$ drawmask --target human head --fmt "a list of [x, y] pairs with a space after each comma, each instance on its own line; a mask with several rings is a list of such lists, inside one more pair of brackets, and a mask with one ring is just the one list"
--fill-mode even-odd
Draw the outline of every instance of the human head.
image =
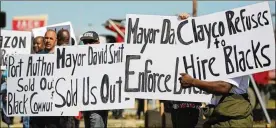
[[98, 34], [96, 32], [92, 31], [88, 31], [87, 33], [86, 31], [80, 39], [83, 43], [84, 45], [95, 44], [99, 44], [100, 43]]
[[57, 36], [57, 45], [60, 46], [65, 45], [69, 45], [70, 39], [70, 35], [69, 31], [65, 29], [62, 29], [58, 31]]
[[45, 50], [48, 51], [54, 51], [55, 46], [57, 41], [57, 36], [55, 31], [50, 29], [48, 30], [47, 30], [44, 37], [45, 43]]
[[45, 47], [44, 37], [42, 36], [38, 36], [34, 38], [33, 43], [33, 50], [36, 54], [37, 53], [44, 49]]

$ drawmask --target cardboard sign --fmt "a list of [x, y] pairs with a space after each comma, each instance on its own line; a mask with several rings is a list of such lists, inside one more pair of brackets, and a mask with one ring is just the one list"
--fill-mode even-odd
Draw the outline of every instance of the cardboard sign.
[[55, 86], [56, 86], [54, 74], [55, 70], [54, 65], [55, 67], [55, 55], [51, 54], [37, 54], [33, 55], [19, 55], [9, 56], [8, 65], [7, 91], [8, 91], [7, 107], [7, 111], [6, 113], [10, 116], [60, 116], [61, 111], [62, 112], [69, 116], [74, 116], [78, 115], [78, 111], [73, 109], [73, 108], [69, 111], [67, 113], [63, 111], [57, 107], [54, 101]]
[[124, 58], [124, 44], [95, 44], [91, 45], [85, 45], [73, 46], [57, 47], [55, 52], [56, 58], [55, 74], [56, 80], [57, 86], [56, 84], [55, 102], [58, 103], [58, 107], [62, 108], [64, 110], [69, 110], [76, 107], [81, 111], [92, 110], [120, 109], [127, 108], [133, 108], [135, 104], [134, 103], [134, 99], [124, 92], [124, 71], [125, 67]]
[[126, 28], [125, 49], [126, 57], [125, 92], [131, 92], [135, 98], [153, 99], [186, 101], [201, 102], [210, 102], [211, 96], [205, 92], [196, 88], [181, 89], [179, 81], [180, 73], [187, 73], [196, 78], [209, 81], [218, 80], [242, 76], [264, 71], [275, 69], [275, 42], [273, 30], [273, 24], [269, 7], [268, 2], [261, 3], [198, 17], [192, 17], [181, 21], [175, 16], [166, 16], [140, 15], [130, 14], [126, 16], [127, 21]]
[[31, 32], [21, 31], [3, 30], [1, 30], [0, 42], [1, 54], [2, 55], [0, 63], [2, 71], [6, 69], [6, 65], [7, 57], [8, 55], [17, 54], [30, 54], [31, 52]]
[[[47, 30], [51, 29], [56, 31], [57, 34], [59, 30], [64, 29], [68, 30], [70, 33], [70, 38], [71, 36], [70, 43], [71, 44], [77, 44], [76, 41], [77, 41], [74, 33], [73, 27], [71, 23], [72, 22], [65, 22], [57, 24], [56, 24], [43, 27], [39, 28], [32, 29], [33, 35], [35, 37], [40, 36], [44, 36]], [[73, 42], [75, 43], [72, 43]]]

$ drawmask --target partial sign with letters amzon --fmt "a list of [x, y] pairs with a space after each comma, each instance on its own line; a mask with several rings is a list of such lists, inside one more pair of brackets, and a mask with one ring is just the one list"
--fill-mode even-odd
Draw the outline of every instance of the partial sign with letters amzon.
[[2, 55], [0, 63], [1, 67], [1, 69], [6, 69], [7, 57], [8, 55], [17, 54], [30, 54], [31, 52], [31, 32], [23, 31], [5, 30], [1, 30], [0, 42], [1, 54]]

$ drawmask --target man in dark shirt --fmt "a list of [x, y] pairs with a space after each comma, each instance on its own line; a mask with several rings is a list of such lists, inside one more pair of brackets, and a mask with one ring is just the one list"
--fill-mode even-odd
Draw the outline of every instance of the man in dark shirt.
[[[85, 128], [107, 128], [107, 122], [108, 114], [108, 110], [97, 110], [95, 111], [84, 111], [83, 113], [84, 116]], [[98, 34], [96, 32], [92, 31], [87, 31], [89, 32], [84, 33], [82, 37], [80, 39], [84, 45], [89, 45], [98, 44], [100, 43]]]
[[[32, 117], [30, 118], [30, 122], [31, 128], [46, 128], [44, 127], [51, 128], [60, 128], [60, 121], [58, 116], [52, 117], [45, 116], [43, 117]], [[54, 52], [57, 40], [57, 36], [55, 31], [50, 29], [51, 30], [47, 30], [44, 37], [45, 47], [45, 49], [37, 53], [38, 54], [53, 54]]]

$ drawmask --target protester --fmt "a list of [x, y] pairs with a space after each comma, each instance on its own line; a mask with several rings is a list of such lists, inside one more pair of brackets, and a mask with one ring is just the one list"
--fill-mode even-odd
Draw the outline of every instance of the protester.
[[54, 52], [57, 41], [57, 36], [55, 31], [50, 29], [45, 33], [44, 39], [45, 41], [45, 47], [44, 52], [41, 53], [46, 53], [53, 54]]
[[[34, 53], [36, 53], [43, 52], [45, 47], [44, 37], [42, 36], [38, 36], [34, 38], [33, 43], [33, 49]], [[29, 128], [30, 126], [30, 117], [26, 116], [25, 116], [23, 117], [22, 117], [20, 122], [23, 123], [23, 128]]]
[[[107, 122], [108, 114], [108, 110], [96, 110], [94, 111], [85, 111], [83, 112], [84, 118], [85, 128], [107, 128]], [[96, 32], [92, 31], [88, 31], [87, 33], [86, 31], [80, 39], [84, 45], [89, 45], [98, 44], [100, 43], [98, 34]]]
[[[46, 117], [32, 117], [30, 118], [30, 122], [31, 128], [45, 128], [43, 127], [52, 128], [60, 128], [60, 122], [59, 117], [50, 117], [44, 116]], [[37, 53], [38, 54], [53, 54], [54, 52], [57, 41], [57, 36], [55, 31], [50, 29], [46, 31], [44, 38], [45, 45], [45, 49], [44, 50]]]
[[65, 29], [62, 29], [58, 31], [57, 36], [57, 44], [58, 46], [69, 45], [70, 41], [70, 32], [69, 31]]
[[34, 53], [37, 53], [44, 50], [45, 46], [44, 39], [44, 37], [40, 36], [36, 37], [35, 37], [33, 41], [33, 49]]
[[[60, 120], [60, 124], [61, 128], [79, 128], [79, 125], [80, 121], [73, 116], [61, 116], [59, 120]], [[57, 36], [57, 45], [60, 46], [66, 46], [70, 45], [70, 33], [69, 31], [65, 29], [62, 29], [58, 31]]]
[[[179, 78], [182, 88], [196, 87], [207, 92], [214, 94], [214, 96], [212, 99], [212, 104], [207, 106], [210, 108], [208, 114], [205, 114], [208, 118], [203, 127], [253, 127], [252, 107], [249, 101], [248, 97], [247, 90], [249, 86], [249, 76], [244, 76], [216, 81], [205, 81], [193, 78], [189, 75], [185, 73], [181, 73], [181, 77]], [[187, 14], [181, 14], [180, 19], [184, 20], [190, 16]]]
[[7, 114], [7, 84], [6, 80], [7, 76], [7, 69], [6, 72], [5, 70], [3, 74], [2, 72], [1, 80], [2, 78], [1, 83], [2, 81], [1, 86], [1, 109], [2, 107], [1, 113], [2, 121], [8, 125], [8, 128], [12, 125], [14, 124], [14, 117], [8, 117]]
[[[161, 101], [164, 102], [165, 112], [167, 112], [171, 113], [171, 118], [172, 124], [174, 128], [182, 128], [186, 127], [189, 128], [193, 128], [197, 126], [200, 122], [201, 121], [203, 121], [203, 115], [201, 112], [201, 103], [192, 102], [174, 101]], [[179, 15], [179, 19], [186, 19], [188, 16], [189, 15], [185, 13]]]
[[141, 119], [141, 113], [145, 112], [144, 111], [144, 99], [137, 99], [138, 103], [138, 105], [136, 115], [138, 119]]

